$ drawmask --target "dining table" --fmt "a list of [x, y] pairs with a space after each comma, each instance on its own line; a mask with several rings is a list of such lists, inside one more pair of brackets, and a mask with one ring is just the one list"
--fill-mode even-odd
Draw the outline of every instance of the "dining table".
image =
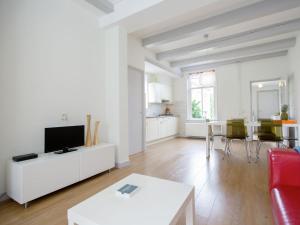
[[[224, 129], [222, 128], [226, 127], [226, 123], [228, 123], [224, 120], [214, 120], [216, 121], [212, 121], [206, 122], [206, 130], [207, 128], [206, 137], [206, 158], [209, 159], [210, 157], [210, 152], [211, 146], [210, 148], [211, 142], [211, 138], [213, 134], [209, 131], [213, 130], [213, 127], [219, 127], [219, 130], [224, 134], [226, 133], [221, 131]], [[248, 121], [244, 123], [247, 128], [249, 139], [251, 142], [254, 140], [253, 135], [255, 126], [256, 127], [260, 127], [261, 125], [262, 124], [258, 121]], [[299, 134], [299, 129], [300, 125], [297, 123], [289, 123], [285, 124], [285, 123], [281, 125], [284, 128], [294, 128], [298, 130], [297, 134]]]

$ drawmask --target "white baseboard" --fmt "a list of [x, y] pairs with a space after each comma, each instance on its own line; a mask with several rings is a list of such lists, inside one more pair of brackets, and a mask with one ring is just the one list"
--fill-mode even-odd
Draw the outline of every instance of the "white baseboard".
[[160, 139], [146, 143], [146, 146], [148, 146], [159, 143], [174, 139], [178, 137], [177, 135], [173, 136], [172, 136], [165, 138]]
[[127, 162], [116, 163], [116, 168], [120, 168], [118, 169], [130, 166], [130, 161], [125, 161]]
[[184, 138], [194, 139], [198, 139], [205, 140], [206, 138], [207, 137], [197, 136], [187, 136]]
[[0, 202], [4, 201], [10, 198], [5, 194], [7, 193], [3, 193], [1, 194], [0, 195]]

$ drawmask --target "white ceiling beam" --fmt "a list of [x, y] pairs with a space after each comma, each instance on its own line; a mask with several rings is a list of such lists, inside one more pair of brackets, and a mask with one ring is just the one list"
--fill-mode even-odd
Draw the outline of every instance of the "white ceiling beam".
[[106, 0], [85, 0], [89, 3], [100, 10], [106, 13], [110, 13], [114, 11], [114, 6], [110, 1]]
[[214, 69], [218, 67], [230, 64], [238, 63], [243, 62], [253, 61], [258, 60], [275, 57], [285, 56], [288, 54], [288, 50], [283, 50], [285, 51], [281, 51], [270, 53], [262, 54], [253, 56], [236, 58], [236, 59], [227, 60], [219, 62], [213, 63], [204, 64], [181, 68], [182, 73], [197, 72], [199, 72], [204, 71], [210, 69]]
[[295, 46], [296, 42], [296, 38], [290, 38], [282, 40], [261, 44], [242, 48], [223, 52], [191, 58], [183, 60], [174, 61], [169, 64], [173, 67], [180, 67], [202, 62], [203, 63], [210, 61], [209, 62], [224, 60], [228, 60], [233, 58], [250, 56], [259, 54], [272, 52], [281, 50], [285, 50]]
[[179, 77], [182, 75], [180, 69], [173, 69], [170, 67], [168, 67], [164, 65], [159, 62], [148, 57], [146, 57], [145, 60], [145, 62], [149, 63], [161, 69], [162, 70], [163, 70], [170, 76], [178, 78]]
[[166, 51], [157, 53], [156, 56], [158, 60], [164, 60], [178, 56], [183, 55], [197, 51], [213, 48], [219, 48], [232, 46], [253, 41], [265, 38], [267, 38], [286, 33], [293, 32], [300, 30], [300, 19], [293, 20], [264, 27], [228, 36], [205, 42], [184, 47]]
[[198, 33], [209, 30], [214, 30], [228, 26], [234, 25], [243, 22], [255, 19], [266, 16], [293, 8], [300, 7], [300, 0], [265, 0], [242, 8], [240, 8], [232, 11], [197, 22], [180, 27], [175, 29], [151, 36], [143, 39], [143, 45], [146, 47], [150, 47], [156, 45], [162, 44], [168, 42], [177, 40], [192, 36]]

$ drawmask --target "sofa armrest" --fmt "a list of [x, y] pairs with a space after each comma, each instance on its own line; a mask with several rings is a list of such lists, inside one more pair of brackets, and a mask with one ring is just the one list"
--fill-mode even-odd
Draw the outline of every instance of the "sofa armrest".
[[268, 152], [269, 179], [269, 186], [270, 190], [274, 188], [274, 187], [283, 186], [299, 186], [300, 188], [300, 154], [294, 151], [289, 151], [277, 149], [270, 149]]

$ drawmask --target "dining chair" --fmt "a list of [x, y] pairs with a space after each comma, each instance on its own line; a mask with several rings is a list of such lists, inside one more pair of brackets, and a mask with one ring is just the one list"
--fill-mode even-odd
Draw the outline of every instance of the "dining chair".
[[282, 124], [273, 120], [269, 119], [258, 119], [261, 125], [258, 128], [258, 130], [257, 135], [258, 139], [256, 147], [256, 161], [260, 160], [259, 159], [259, 155], [262, 143], [265, 142], [275, 142], [277, 145], [277, 147], [280, 147], [280, 143], [281, 145], [283, 141]]
[[247, 136], [248, 138], [247, 130], [247, 126], [246, 128], [244, 119], [233, 119], [231, 120], [227, 120], [226, 127], [226, 140], [224, 156], [224, 158], [226, 154], [229, 156], [231, 152], [231, 145], [233, 140], [239, 140], [244, 142], [246, 152], [247, 160], [250, 164], [251, 159], [249, 158], [251, 158], [250, 154], [248, 150], [248, 143]]
[[208, 133], [209, 131], [210, 141], [210, 150], [212, 150], [214, 146], [214, 142], [216, 137], [223, 138], [227, 137], [226, 136], [222, 131], [222, 127], [221, 130], [219, 130], [215, 129], [215, 126], [211, 125], [209, 127]]

